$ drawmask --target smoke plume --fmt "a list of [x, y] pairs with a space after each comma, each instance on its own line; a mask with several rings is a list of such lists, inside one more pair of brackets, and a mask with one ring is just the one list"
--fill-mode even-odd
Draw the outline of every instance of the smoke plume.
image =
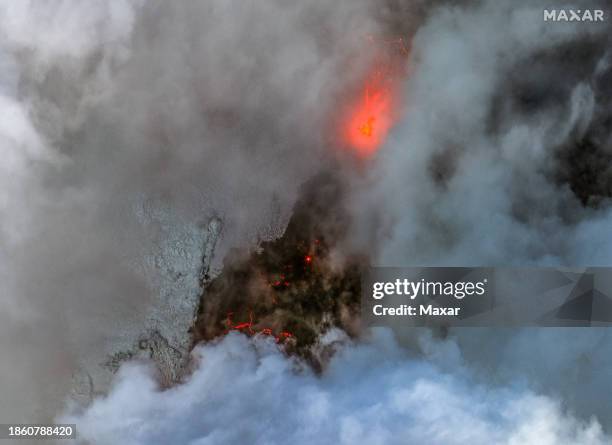
[[522, 443], [555, 444], [602, 444], [608, 441], [595, 420], [581, 422], [564, 413], [558, 401], [532, 393], [521, 386], [489, 387], [475, 382], [461, 363], [452, 344], [431, 345], [453, 362], [454, 373], [449, 374], [430, 362], [412, 357], [396, 344], [389, 332], [381, 331], [363, 345], [347, 345], [335, 356], [328, 371], [319, 379], [306, 369], [296, 373], [295, 367], [300, 365], [286, 359], [271, 342], [261, 339], [248, 340], [239, 334], [231, 334], [218, 343], [196, 349], [199, 367], [187, 383], [163, 392], [157, 389], [155, 381], [144, 365], [130, 365], [122, 369], [109, 396], [94, 403], [83, 417], [63, 419], [78, 422], [83, 439], [99, 444], [123, 443], [127, 445], [179, 443], [184, 444], [238, 444], [246, 441], [256, 444], [286, 443], [393, 444], [418, 443], [445, 444], [513, 444]]
[[[373, 32], [377, 26], [364, 2], [345, 1], [333, 6], [318, 0], [296, 3], [243, 1], [181, 2], [108, 1], [93, 5], [71, 0], [4, 2], [0, 5], [1, 48], [3, 64], [0, 105], [4, 119], [0, 127], [2, 149], [0, 207], [0, 274], [4, 307], [0, 332], [3, 360], [0, 371], [5, 390], [0, 415], [6, 421], [49, 420], [70, 385], [70, 376], [81, 358], [118, 340], [121, 332], [140, 322], [158, 288], [142, 271], [145, 258], [169, 237], [178, 245], [196, 239], [189, 229], [215, 218], [223, 219], [223, 239], [215, 257], [219, 263], [230, 246], [250, 244], [281, 233], [301, 182], [319, 170], [330, 159], [324, 143], [327, 131], [325, 115], [345, 87], [347, 62], [357, 54], [369, 57], [352, 31]], [[142, 225], [142, 209], [172, 215]], [[351, 69], [358, 73], [361, 57]]]
[[[301, 184], [323, 171], [335, 171], [348, 192], [343, 206], [350, 212], [341, 254], [366, 253], [373, 263], [395, 265], [611, 265], [612, 196], [610, 121], [611, 79], [610, 31], [606, 24], [543, 22], [544, 2], [453, 2], [282, 0], [141, 1], [143, 0], [0, 2], [0, 147], [0, 293], [5, 307], [0, 316], [0, 377], [3, 387], [0, 415], [4, 422], [45, 421], [60, 411], [75, 367], [85, 355], [114, 343], [123, 329], [140, 322], [160, 288], [142, 271], [145, 258], [162, 243], [190, 244], [193, 229], [219, 217], [224, 231], [214, 259], [217, 269], [230, 247], [249, 247], [283, 233]], [[344, 344], [321, 376], [314, 376], [303, 363], [285, 357], [263, 339], [248, 340], [237, 335], [196, 349], [198, 367], [183, 384], [160, 392], [146, 365], [129, 363], [120, 370], [110, 394], [69, 418], [78, 422], [80, 434], [92, 443], [346, 443], [605, 443], [612, 413], [604, 393], [609, 388], [611, 339], [607, 330], [451, 331], [452, 341], [432, 341], [420, 330], [409, 334], [416, 350], [412, 356], [389, 335], [379, 333], [363, 344]], [[405, 62], [401, 117], [373, 158], [359, 164], [338, 146], [335, 128], [347, 98], [356, 90], [378, 55], [369, 37], [410, 39]], [[142, 224], [142, 208], [158, 210], [169, 223]], [[576, 2], [577, 8], [596, 7], [594, 2]]]
[[[612, 264], [612, 249], [607, 229], [612, 222], [609, 160], [612, 149], [610, 133], [610, 28], [587, 23], [552, 23], [543, 21], [542, 12], [549, 4], [485, 2], [466, 7], [442, 7], [432, 14], [413, 39], [412, 72], [406, 83], [405, 116], [353, 197], [355, 241], [374, 254], [373, 262], [385, 265], [443, 265], [447, 266], [510, 265], [547, 265], [580, 266]], [[609, 428], [612, 411], [603, 390], [612, 372], [607, 355], [611, 345], [608, 329], [486, 330], [454, 331], [472, 369], [488, 380], [507, 381], [520, 375], [539, 391], [559, 397], [585, 420], [595, 414]]]

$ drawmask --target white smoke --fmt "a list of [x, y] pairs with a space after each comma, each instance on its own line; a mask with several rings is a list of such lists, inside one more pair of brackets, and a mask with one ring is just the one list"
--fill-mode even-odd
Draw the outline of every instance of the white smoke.
[[178, 247], [196, 238], [187, 231], [220, 216], [225, 226], [216, 259], [219, 263], [228, 247], [253, 244], [259, 237], [270, 237], [281, 232], [300, 184], [327, 162], [324, 147], [324, 117], [345, 83], [337, 81], [347, 59], [357, 50], [360, 42], [344, 32], [345, 28], [369, 32], [376, 28], [364, 1], [333, 4], [317, 0], [296, 3], [247, 1], [177, 2], [128, 0], [96, 1], [0, 1], [0, 47], [3, 70], [0, 79], [0, 150], [0, 294], [4, 309], [0, 317], [0, 354], [7, 359], [0, 364], [0, 377], [6, 390], [0, 405], [0, 419], [17, 422], [49, 420], [62, 401], [77, 363], [91, 351], [103, 351], [127, 327], [140, 323], [153, 297], [163, 292], [140, 272], [138, 264], [168, 244], [166, 228], [154, 223], [143, 225], [137, 210], [157, 202], [176, 223], [173, 234], [189, 233], [174, 242]]
[[[406, 115], [382, 151], [367, 181], [355, 196], [357, 240], [369, 240], [368, 249], [377, 252], [377, 262], [384, 264], [500, 265], [505, 264], [612, 264], [612, 252], [608, 238], [599, 228], [609, 214], [609, 205], [596, 210], [583, 207], [568, 185], [557, 180], [559, 146], [579, 140], [594, 121], [597, 66], [605, 57], [604, 52], [582, 61], [576, 54], [588, 53], [589, 43], [595, 40], [606, 41], [607, 28], [593, 24], [552, 24], [542, 19], [543, 4], [531, 5], [516, 3], [485, 2], [477, 7], [441, 8], [420, 28], [413, 41], [412, 72], [406, 84]], [[520, 103], [521, 89], [529, 89], [534, 105]]]
[[[125, 366], [119, 373], [113, 389], [107, 397], [98, 399], [83, 415], [62, 419], [77, 423], [82, 442], [100, 444], [151, 445], [172, 443], [205, 445], [250, 443], [255, 444], [394, 444], [417, 443], [440, 444], [602, 444], [610, 442], [596, 421], [581, 422], [566, 413], [555, 400], [535, 394], [519, 386], [485, 386], [474, 382], [455, 354], [445, 358], [455, 362], [453, 372], [447, 373], [428, 361], [409, 356], [386, 331], [377, 331], [366, 343], [344, 346], [333, 359], [328, 370], [319, 378], [293, 360], [284, 356], [271, 341], [256, 339], [250, 340], [238, 334], [229, 335], [217, 344], [201, 346], [196, 349], [198, 368], [185, 384], [161, 392], [147, 366], [135, 364]], [[453, 344], [435, 344], [433, 348], [454, 351]]]
[[[412, 73], [406, 84], [406, 114], [377, 158], [373, 169], [353, 195], [355, 240], [374, 253], [374, 262], [384, 265], [443, 265], [448, 266], [489, 265], [612, 265], [612, 251], [609, 233], [612, 217], [609, 197], [585, 207], [572, 188], [566, 171], [592, 184], [607, 184], [611, 176], [603, 158], [578, 156], [565, 162], [563, 156], [587, 135], [604, 155], [612, 153], [609, 126], [602, 125], [610, 116], [609, 74], [601, 75], [609, 63], [609, 27], [588, 23], [552, 23], [542, 20], [542, 13], [549, 3], [490, 1], [463, 7], [444, 7], [437, 10], [419, 30], [413, 42]], [[472, 368], [485, 381], [506, 381], [522, 377], [536, 390], [561, 398], [585, 420], [594, 414], [606, 428], [612, 426], [609, 396], [604, 395], [612, 374], [612, 364], [608, 359], [612, 342], [608, 329], [484, 329], [453, 331]]]
[[[219, 215], [224, 221], [224, 242], [217, 261], [231, 245], [247, 245], [258, 237], [280, 233], [300, 183], [330, 163], [326, 135], [327, 118], [371, 56], [361, 37], [383, 27], [368, 1], [126, 1], [5, 1], [0, 2], [0, 108], [3, 118], [0, 127], [0, 296], [5, 309], [0, 316], [0, 377], [3, 384], [0, 418], [6, 422], [48, 420], [61, 401], [78, 357], [112, 340], [116, 331], [141, 316], [156, 288], [127, 266], [163, 242], [159, 230], [143, 228], [132, 208], [143, 199], [161, 201], [179, 225], [191, 226]], [[363, 182], [353, 177], [354, 241], [375, 253], [376, 262], [400, 264], [610, 264], [609, 206], [584, 208], [567, 184], [555, 181], [555, 149], [586, 131], [601, 112], [596, 82], [605, 60], [535, 63], [555, 47], [605, 39], [605, 28], [592, 24], [544, 24], [542, 5], [474, 3], [432, 10], [413, 42], [404, 116]], [[423, 344], [430, 362], [407, 356], [387, 335], [343, 350], [321, 377], [293, 372], [294, 364], [271, 347], [235, 336], [199, 349], [199, 368], [184, 385], [160, 392], [143, 365], [123, 367], [112, 392], [76, 419], [82, 436], [94, 443], [285, 443], [407, 443], [602, 443], [608, 440], [598, 427], [612, 417], [602, 393], [609, 385], [609, 337], [605, 331], [461, 334], [457, 341], [471, 364], [456, 363], [453, 344]], [[532, 113], [523, 113], [511, 97], [523, 80], [559, 94]], [[541, 356], [569, 370], [580, 357], [580, 371], [550, 378], [551, 370], [524, 358]], [[575, 337], [572, 349], [564, 350], [559, 343]], [[410, 22], [410, 6], [396, 9]], [[537, 391], [516, 385], [522, 377]], [[585, 380], [594, 386], [581, 395]], [[541, 65], [568, 69], [546, 71]], [[446, 367], [431, 364], [441, 358]], [[503, 380], [501, 387], [486, 382]]]

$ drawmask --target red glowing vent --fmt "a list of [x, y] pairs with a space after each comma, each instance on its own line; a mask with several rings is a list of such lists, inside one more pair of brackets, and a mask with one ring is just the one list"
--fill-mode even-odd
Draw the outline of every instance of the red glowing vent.
[[367, 85], [363, 95], [355, 105], [351, 112], [347, 121], [346, 135], [349, 146], [355, 150], [360, 156], [368, 157], [377, 151], [380, 146], [384, 143], [388, 133], [394, 121], [393, 102], [392, 93], [390, 89], [374, 85]]
[[355, 100], [349, 103], [348, 110], [343, 127], [344, 141], [360, 158], [367, 158], [373, 155], [384, 143], [392, 127], [398, 120], [400, 108], [401, 84], [406, 75], [406, 63], [409, 52], [403, 38], [376, 41], [371, 35], [367, 40], [377, 48], [378, 56], [373, 63], [374, 69], [366, 78]]

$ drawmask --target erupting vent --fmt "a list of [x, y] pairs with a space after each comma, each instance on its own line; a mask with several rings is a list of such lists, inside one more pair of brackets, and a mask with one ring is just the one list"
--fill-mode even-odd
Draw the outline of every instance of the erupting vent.
[[384, 143], [390, 130], [398, 118], [400, 106], [400, 90], [399, 85], [405, 74], [405, 63], [409, 52], [403, 38], [377, 41], [371, 35], [368, 39], [369, 43], [376, 46], [376, 51], [379, 55], [374, 62], [375, 69], [367, 77], [356, 100], [350, 105], [344, 128], [345, 140], [349, 147], [361, 157], [366, 158], [372, 156]]
[[377, 82], [371, 82], [365, 89], [363, 96], [356, 105], [351, 115], [348, 120], [347, 136], [349, 145], [361, 155], [366, 157], [372, 155], [384, 142], [393, 122], [393, 102], [391, 90], [387, 86], [377, 85]]

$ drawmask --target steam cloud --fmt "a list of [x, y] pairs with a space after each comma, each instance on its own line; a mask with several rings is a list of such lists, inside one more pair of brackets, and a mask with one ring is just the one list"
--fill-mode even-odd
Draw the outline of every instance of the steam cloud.
[[[216, 260], [229, 248], [281, 233], [300, 183], [332, 162], [327, 138], [330, 115], [373, 56], [360, 37], [369, 33], [410, 32], [428, 9], [413, 40], [404, 116], [364, 177], [351, 174], [352, 248], [368, 250], [377, 264], [496, 264], [612, 264], [609, 195], [610, 36], [607, 28], [591, 23], [552, 24], [542, 21], [543, 3], [470, 2], [463, 5], [388, 2], [386, 12], [366, 1], [245, 1], [175, 2], [124, 0], [90, 3], [42, 0], [0, 3], [0, 108], [3, 118], [0, 124], [0, 293], [5, 308], [0, 315], [0, 344], [3, 390], [0, 417], [7, 422], [48, 420], [58, 409], [78, 357], [113, 340], [114, 331], [141, 317], [152, 292], [151, 283], [132, 267], [164, 234], [140, 224], [133, 208], [146, 201], [162, 202], [174, 216], [178, 228], [219, 216], [224, 220], [224, 238]], [[200, 368], [181, 386], [160, 393], [142, 365], [127, 365], [121, 370], [111, 394], [77, 417], [82, 435], [97, 443], [176, 443], [293, 442], [390, 443], [401, 441], [452, 443], [603, 443], [612, 414], [601, 393], [609, 387], [612, 340], [607, 330], [456, 332], [456, 343], [419, 343], [424, 359], [411, 358], [385, 334], [368, 344], [345, 347], [321, 378], [292, 372], [293, 363], [263, 343], [232, 336], [215, 345], [201, 346]], [[551, 376], [551, 368], [525, 358], [544, 357], [556, 369], [574, 369]], [[467, 361], [449, 361], [445, 349], [459, 347]]]
[[215, 258], [222, 259], [226, 249], [280, 233], [300, 184], [327, 162], [323, 143], [326, 111], [342, 91], [346, 60], [361, 44], [343, 30], [373, 31], [376, 26], [363, 2], [348, 1], [333, 7], [319, 0], [298, 3], [243, 1], [184, 2], [177, 4], [161, 1], [113, 1], [90, 4], [72, 0], [0, 3], [1, 46], [3, 66], [0, 102], [3, 118], [0, 130], [2, 148], [0, 206], [0, 288], [5, 308], [0, 316], [0, 343], [3, 358], [0, 373], [5, 388], [0, 415], [5, 421], [49, 420], [70, 384], [70, 376], [79, 358], [114, 341], [117, 333], [141, 319], [155, 289], [137, 265], [167, 235], [159, 224], [142, 225], [137, 209], [150, 207], [166, 209], [178, 234], [215, 216], [224, 219], [224, 237]]
[[218, 344], [197, 348], [199, 368], [186, 384], [162, 392], [157, 390], [155, 380], [142, 365], [127, 366], [122, 369], [109, 396], [94, 403], [83, 417], [63, 419], [78, 422], [82, 438], [100, 444], [122, 443], [127, 445], [179, 443], [184, 444], [240, 444], [246, 441], [256, 444], [286, 443], [393, 444], [418, 443], [445, 444], [515, 444], [519, 443], [556, 444], [602, 444], [608, 442], [596, 421], [580, 422], [564, 414], [556, 401], [532, 393], [520, 387], [490, 388], [474, 382], [463, 367], [452, 343], [431, 346], [447, 351], [445, 359], [455, 361], [452, 375], [429, 362], [410, 357], [386, 331], [380, 331], [366, 344], [345, 346], [333, 360], [327, 372], [319, 379], [307, 371], [296, 375], [293, 363], [282, 355], [273, 343], [259, 339], [249, 340], [238, 334], [231, 334]]
[[[476, 7], [439, 9], [419, 30], [414, 39], [414, 70], [406, 86], [406, 118], [393, 134], [370, 174], [354, 195], [356, 240], [375, 253], [374, 262], [385, 265], [552, 265], [579, 266], [612, 264], [612, 249], [608, 232], [611, 222], [609, 157], [612, 152], [610, 129], [610, 36], [609, 28], [581, 24], [556, 26], [542, 20], [541, 13], [549, 5], [485, 2]], [[612, 374], [609, 353], [612, 339], [608, 329], [528, 330], [458, 330], [453, 333], [475, 371], [487, 379], [506, 382], [520, 374], [537, 390], [560, 397], [584, 419], [595, 414], [608, 429], [612, 418], [609, 401], [601, 392]]]
[[[612, 249], [604, 231], [611, 216], [606, 199], [610, 192], [610, 171], [601, 165], [612, 150], [608, 124], [610, 95], [607, 84], [610, 74], [609, 32], [605, 27], [578, 25], [556, 26], [542, 20], [543, 7], [486, 2], [478, 8], [442, 9], [425, 23], [414, 38], [413, 71], [406, 84], [406, 118], [393, 135], [355, 201], [360, 210], [355, 219], [361, 230], [357, 239], [372, 239], [368, 247], [378, 253], [378, 262], [456, 265], [606, 265], [612, 262]], [[400, 200], [394, 190], [403, 191]]]

